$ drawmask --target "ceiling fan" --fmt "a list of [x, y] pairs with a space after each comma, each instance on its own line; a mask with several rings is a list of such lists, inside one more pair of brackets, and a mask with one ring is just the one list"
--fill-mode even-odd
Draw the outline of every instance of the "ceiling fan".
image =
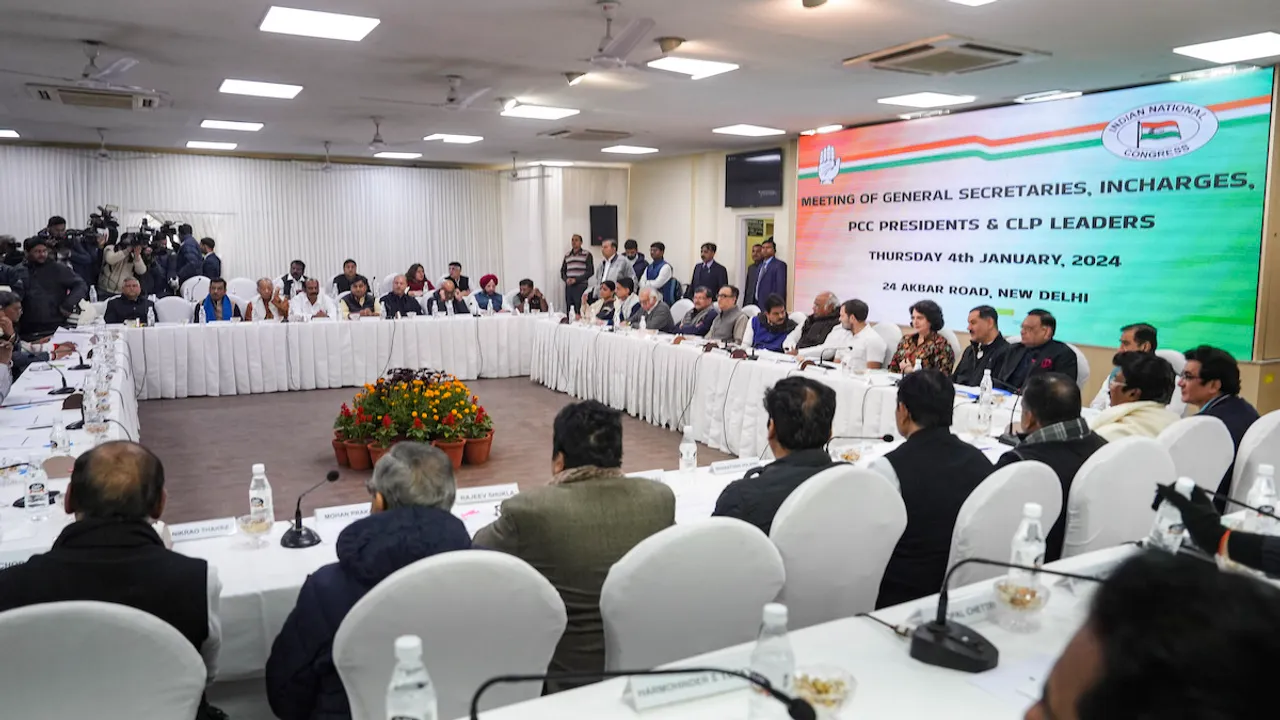
[[492, 87], [484, 87], [474, 90], [467, 94], [463, 95], [464, 76], [452, 74], [445, 76], [449, 88], [444, 102], [424, 102], [387, 98], [362, 97], [361, 100], [373, 102], [382, 102], [440, 108], [452, 111], [461, 111], [470, 109], [475, 102], [491, 91]]
[[328, 174], [335, 172], [367, 171], [374, 168], [365, 166], [340, 164], [336, 165], [331, 162], [330, 158], [331, 142], [326, 140], [323, 144], [324, 152], [324, 161], [320, 165], [310, 161], [294, 160], [294, 163], [302, 166], [300, 169], [305, 172], [319, 172]]
[[117, 84], [116, 80], [140, 62], [135, 58], [124, 56], [115, 59], [104, 67], [100, 67], [98, 63], [103, 45], [99, 40], [84, 40], [81, 45], [88, 61], [77, 78], [4, 69], [0, 69], [0, 72], [59, 81], [78, 86], [103, 89], [136, 90], [145, 90], [136, 86]]
[[644, 64], [631, 62], [627, 59], [652, 31], [656, 25], [655, 21], [649, 18], [632, 19], [615, 37], [612, 30], [616, 11], [622, 3], [617, 0], [597, 0], [597, 4], [602, 10], [606, 24], [606, 32], [599, 45], [596, 54], [586, 60], [593, 67], [599, 70], [622, 70], [626, 69], [649, 70]]
[[542, 167], [538, 165], [538, 174], [520, 176], [519, 168], [517, 163], [518, 153], [513, 151], [511, 154], [512, 158], [511, 169], [507, 171], [503, 171], [509, 182], [518, 182], [547, 179], [549, 175], [543, 171]]
[[[90, 157], [99, 163], [145, 160], [159, 158], [162, 154], [154, 153], [128, 152], [111, 151], [107, 148], [105, 140], [106, 128], [94, 128], [99, 138], [99, 145], [97, 149], [91, 151]], [[64, 150], [64, 151], [84, 158], [84, 150]]]

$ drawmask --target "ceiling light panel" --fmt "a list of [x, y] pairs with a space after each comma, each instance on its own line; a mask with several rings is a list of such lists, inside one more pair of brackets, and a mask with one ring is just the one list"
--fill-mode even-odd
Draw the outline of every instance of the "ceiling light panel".
[[1280, 56], [1280, 33], [1272, 32], [1265, 32], [1252, 35], [1173, 48], [1174, 53], [1196, 58], [1219, 64], [1226, 64], [1276, 56]]
[[204, 119], [199, 127], [206, 129], [256, 132], [260, 130], [264, 127], [263, 123]]
[[556, 160], [546, 160], [542, 161], [535, 161], [528, 163], [528, 166], [558, 167], [561, 168], [574, 166], [574, 163], [570, 161]]
[[972, 7], [976, 7], [994, 3], [998, 0], [948, 0], [952, 3]]
[[648, 62], [647, 66], [655, 69], [689, 75], [690, 79], [697, 80], [733, 71], [739, 69], [738, 64], [670, 56]]
[[14, 130], [10, 129], [0, 129], [0, 138], [19, 138], [20, 136], [18, 132]]
[[386, 159], [410, 160], [422, 157], [422, 153], [384, 151], [375, 153], [372, 157]]
[[810, 130], [802, 131], [801, 135], [809, 136], [832, 133], [842, 130], [845, 126], [836, 124], [838, 125], [825, 125]]
[[602, 149], [603, 153], [625, 154], [638, 155], [658, 153], [659, 149], [650, 147], [627, 145], [616, 145]]
[[190, 149], [223, 150], [233, 150], [237, 148], [237, 143], [225, 142], [203, 141], [197, 141], [193, 140], [186, 143], [186, 147]]
[[878, 99], [878, 103], [882, 104], [921, 108], [932, 108], [965, 104], [974, 102], [977, 97], [970, 95], [953, 95], [944, 93], [928, 92], [915, 93]]
[[235, 79], [225, 79], [219, 89], [223, 93], [282, 99], [294, 99], [302, 90], [304, 86]]
[[482, 141], [484, 136], [463, 135], [459, 134], [437, 133], [422, 138], [425, 141], [433, 141], [438, 140], [450, 144], [470, 144]]
[[380, 19], [283, 7], [272, 6], [259, 27], [260, 31], [292, 35], [349, 41], [360, 41], [380, 24]]
[[737, 124], [713, 129], [713, 133], [753, 137], [759, 137], [779, 135], [785, 134], [785, 130], [748, 124]]
[[1027, 94], [1015, 98], [1013, 102], [1024, 104], [1055, 101], [1076, 98], [1082, 96], [1082, 91], [1070, 91], [1052, 90]]
[[579, 114], [580, 110], [576, 109], [524, 104], [517, 101], [513, 103], [509, 102], [500, 115], [508, 117], [543, 120], [557, 120]]
[[1249, 72], [1260, 69], [1256, 66], [1237, 64], [1223, 66], [1199, 70], [1171, 74], [1168, 79], [1176, 82], [1223, 77]]

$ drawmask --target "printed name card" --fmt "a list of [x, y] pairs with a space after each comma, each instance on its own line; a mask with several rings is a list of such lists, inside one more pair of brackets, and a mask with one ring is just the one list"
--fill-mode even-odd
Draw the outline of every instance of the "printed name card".
[[232, 517], [178, 524], [168, 526], [173, 543], [177, 543], [233, 535], [236, 531], [236, 520]]
[[[948, 601], [947, 620], [970, 624], [986, 620], [995, 607], [996, 603], [995, 592], [989, 585], [963, 593], [950, 593]], [[907, 620], [907, 624], [917, 624], [931, 621], [936, 618], [937, 608], [936, 604], [914, 611]]]
[[346, 524], [368, 516], [371, 510], [371, 503], [367, 502], [317, 509], [314, 514], [314, 519], [316, 523], [340, 522]]
[[500, 501], [510, 498], [519, 493], [519, 488], [516, 483], [494, 485], [457, 490], [455, 504], [471, 504]]
[[749, 470], [759, 466], [764, 463], [757, 458], [741, 458], [734, 460], [729, 460], [713, 462], [710, 466], [712, 474], [718, 475], [744, 473]]
[[0, 570], [15, 566], [24, 563], [32, 556], [40, 551], [33, 548], [11, 550], [4, 552], [0, 552]]
[[637, 711], [713, 696], [745, 688], [749, 685], [745, 679], [719, 672], [702, 672], [685, 675], [633, 676], [629, 678], [623, 698]]

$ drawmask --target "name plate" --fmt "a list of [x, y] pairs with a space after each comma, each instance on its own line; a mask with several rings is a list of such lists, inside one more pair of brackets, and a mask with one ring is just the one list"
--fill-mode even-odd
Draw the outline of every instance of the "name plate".
[[349, 523], [368, 516], [371, 510], [371, 503], [367, 502], [317, 509], [314, 514], [315, 523], [325, 523], [336, 522]]
[[183, 542], [234, 535], [236, 531], [236, 520], [232, 517], [228, 517], [210, 520], [170, 525], [169, 530], [172, 540], [175, 544]]
[[32, 556], [40, 552], [33, 548], [28, 549], [12, 550], [5, 552], [0, 552], [0, 571], [24, 563]]
[[756, 458], [742, 458], [734, 460], [729, 460], [713, 462], [710, 466], [712, 474], [717, 475], [743, 473], [762, 464], [760, 460]]
[[514, 483], [494, 485], [462, 489], [458, 489], [456, 493], [455, 504], [473, 504], [487, 502], [501, 501], [517, 495], [519, 491], [518, 485]]
[[[986, 620], [997, 604], [994, 589], [989, 586], [961, 594], [951, 594], [948, 601], [947, 620], [970, 624]], [[931, 621], [936, 618], [937, 607], [934, 605], [914, 611], [908, 619], [906, 624], [917, 624]]]
[[718, 672], [705, 672], [686, 675], [636, 676], [629, 677], [623, 698], [637, 711], [708, 697], [746, 688], [750, 684], [744, 679]]

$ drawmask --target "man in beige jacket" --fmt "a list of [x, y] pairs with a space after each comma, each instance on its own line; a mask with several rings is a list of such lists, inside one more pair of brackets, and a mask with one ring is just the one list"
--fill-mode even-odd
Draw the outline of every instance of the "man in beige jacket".
[[147, 268], [141, 256], [142, 245], [130, 244], [134, 237], [131, 233], [126, 233], [117, 244], [105, 246], [103, 253], [103, 258], [98, 285], [99, 293], [117, 295], [123, 293], [123, 283], [126, 278], [139, 277], [146, 274]]
[[1167, 427], [1178, 420], [1178, 416], [1167, 409], [1176, 384], [1176, 376], [1170, 363], [1157, 355], [1135, 351], [1119, 353], [1112, 359], [1117, 371], [1109, 382], [1110, 401], [1111, 407], [1092, 419], [1089, 423], [1091, 429], [1109, 442], [1132, 436], [1155, 438]]

